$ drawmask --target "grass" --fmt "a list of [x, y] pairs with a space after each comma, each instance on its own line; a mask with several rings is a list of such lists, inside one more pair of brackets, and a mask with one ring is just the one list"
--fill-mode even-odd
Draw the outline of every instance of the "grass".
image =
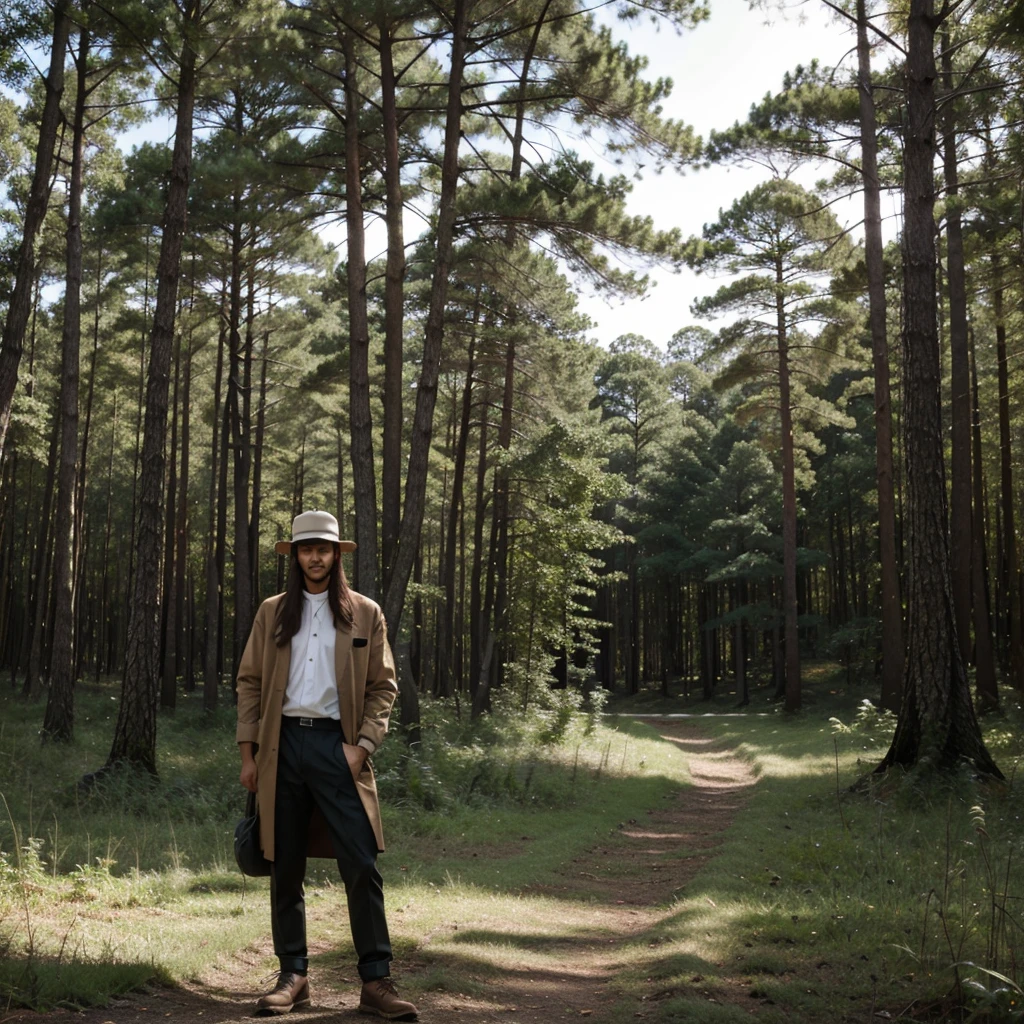
[[[243, 808], [231, 707], [207, 717], [196, 702], [185, 698], [173, 714], [160, 714], [158, 782], [130, 774], [112, 776], [86, 795], [77, 784], [82, 775], [104, 763], [116, 685], [79, 687], [75, 744], [65, 747], [39, 744], [42, 705], [0, 697], [0, 955], [0, 1002], [42, 1007], [91, 1005], [147, 981], [197, 978], [220, 956], [248, 946], [264, 948], [269, 926], [267, 880], [242, 880], [230, 855], [233, 827]], [[395, 738], [375, 758], [389, 848], [381, 864], [387, 880], [398, 951], [408, 953], [449, 915], [453, 890], [491, 908], [530, 883], [555, 877], [566, 856], [582, 849], [628, 814], [638, 798], [653, 801], [687, 781], [685, 764], [640, 729], [613, 730], [556, 697], [547, 712], [505, 711], [471, 733], [449, 705], [426, 704], [425, 741], [415, 757]], [[333, 921], [343, 898], [332, 861], [309, 862], [309, 917]], [[347, 927], [334, 930], [347, 948]]]
[[[1020, 986], [1024, 981], [1024, 866], [1020, 862], [1024, 802], [1015, 778], [1024, 747], [1024, 716], [1013, 692], [1004, 693], [1004, 714], [984, 721], [988, 746], [1011, 781], [1007, 787], [986, 787], [965, 776], [926, 786], [917, 780], [874, 785], [863, 795], [849, 790], [882, 759], [894, 722], [862, 706], [859, 695], [835, 684], [827, 668], [819, 666], [819, 686], [808, 711], [788, 717], [763, 704], [753, 709], [769, 716], [702, 718], [700, 726], [749, 759], [760, 775], [756, 796], [737, 819], [717, 857], [705, 867], [659, 927], [666, 937], [648, 971], [668, 997], [660, 1005], [658, 1020], [695, 1013], [701, 1021], [742, 1019], [756, 1008], [760, 1019], [861, 1020], [881, 1011], [955, 1020], [1023, 1021]], [[622, 992], [638, 998], [645, 988], [638, 971], [622, 975]]]
[[[715, 1022], [857, 1020], [908, 1009], [958, 1020], [958, 1005], [989, 1021], [1020, 1020], [1018, 990], [987, 971], [1021, 982], [1024, 869], [1017, 869], [1023, 814], [1019, 786], [987, 791], [965, 777], [928, 790], [912, 783], [857, 795], [848, 790], [883, 754], [892, 724], [860, 709], [862, 696], [827, 665], [810, 666], [807, 710], [787, 717], [761, 697], [739, 717], [728, 694], [709, 705], [651, 694], [611, 705], [614, 712], [697, 712], [700, 727], [753, 764], [760, 781], [718, 850], [671, 902], [646, 913], [642, 927], [624, 939], [603, 886], [561, 892], [567, 864], [614, 836], [617, 824], [690, 784], [685, 758], [646, 724], [620, 715], [598, 722], [556, 694], [544, 711], [505, 708], [474, 730], [449, 705], [426, 702], [425, 742], [414, 757], [394, 738], [375, 756], [389, 847], [382, 861], [397, 957], [417, 968], [405, 985], [413, 999], [427, 990], [487, 1004], [510, 976], [534, 980], [542, 988], [570, 950], [585, 950], [611, 974], [608, 1018]], [[160, 782], [153, 787], [124, 776], [85, 798], [76, 780], [103, 762], [112, 726], [112, 685], [79, 688], [76, 742], [66, 749], [38, 744], [42, 707], [0, 697], [0, 810], [0, 1004], [89, 1006], [145, 982], [196, 979], [241, 949], [270, 970], [266, 881], [243, 882], [230, 858], [230, 835], [242, 805], [230, 707], [207, 718], [190, 698], [160, 720]], [[308, 889], [310, 933], [323, 941], [313, 965], [351, 972], [342, 893], [332, 863], [312, 860]], [[1008, 777], [1021, 755], [1024, 718], [1007, 693], [1007, 712], [984, 722], [990, 747]], [[623, 869], [611, 859], [604, 880]]]

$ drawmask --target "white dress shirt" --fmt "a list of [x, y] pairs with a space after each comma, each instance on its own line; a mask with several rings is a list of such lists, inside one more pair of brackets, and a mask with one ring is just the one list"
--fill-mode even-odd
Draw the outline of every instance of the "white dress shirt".
[[336, 632], [327, 592], [313, 594], [305, 591], [300, 629], [292, 638], [288, 681], [282, 711], [284, 716], [340, 719], [340, 714], [334, 661]]

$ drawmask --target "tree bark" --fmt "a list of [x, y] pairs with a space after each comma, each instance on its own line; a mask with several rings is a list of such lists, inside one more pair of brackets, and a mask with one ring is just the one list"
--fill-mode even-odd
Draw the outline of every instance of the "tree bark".
[[1022, 628], [1020, 587], [1016, 543], [1012, 448], [1010, 422], [1009, 370], [1004, 309], [1004, 287], [1001, 261], [997, 255], [993, 255], [993, 308], [996, 324], [999, 440], [1000, 446], [1000, 505], [1002, 516], [1002, 534], [1001, 585], [1007, 618], [1009, 682], [1017, 691], [1024, 692], [1024, 632]]
[[952, 770], [967, 760], [980, 775], [1003, 777], [985, 747], [974, 711], [960, 649], [951, 596], [940, 392], [940, 367], [936, 299], [936, 258], [934, 237], [935, 81], [933, 0], [911, 0], [908, 24], [907, 119], [904, 142], [904, 230], [903, 235], [904, 315], [903, 339], [904, 427], [906, 470], [906, 526], [908, 545], [908, 639], [902, 703], [893, 743], [876, 772], [893, 767]]
[[253, 449], [252, 508], [250, 520], [250, 563], [252, 575], [251, 590], [251, 601], [254, 614], [260, 603], [259, 562], [259, 553], [258, 549], [261, 524], [263, 455], [266, 426], [269, 340], [270, 334], [269, 329], [264, 331], [261, 348], [260, 385], [257, 408], [255, 434]]
[[188, 494], [190, 475], [191, 391], [193, 351], [193, 323], [196, 282], [196, 256], [193, 250], [191, 259], [189, 317], [182, 397], [181, 456], [178, 503], [175, 521], [175, 578], [174, 591], [176, 603], [175, 617], [177, 624], [176, 660], [175, 671], [183, 674], [185, 691], [190, 692], [195, 688], [193, 657], [193, 632], [190, 626], [191, 590], [188, 568], [189, 517]]
[[54, 6], [54, 22], [48, 74], [44, 82], [45, 97], [39, 133], [33, 178], [26, 206], [21, 245], [15, 263], [15, 279], [9, 302], [0, 345], [0, 465], [3, 462], [25, 333], [31, 308], [31, 296], [36, 277], [36, 240], [46, 215], [51, 187], [51, 171], [57, 135], [61, 122], [60, 105], [64, 87], [64, 68], [70, 30], [70, 3], [66, 0], [57, 0]]
[[60, 402], [61, 438], [53, 553], [54, 577], [54, 632], [49, 690], [42, 731], [43, 740], [70, 742], [73, 737], [74, 713], [75, 627], [74, 609], [76, 496], [77, 488], [81, 320], [82, 244], [81, 215], [84, 175], [85, 104], [87, 95], [87, 63], [90, 45], [89, 30], [80, 29], [77, 57], [77, 86], [72, 128], [72, 154], [66, 236], [66, 281], [62, 335]]
[[183, 12], [182, 52], [179, 67], [175, 137], [158, 266], [157, 298], [151, 337], [140, 489], [141, 495], [137, 561], [132, 588], [121, 702], [107, 767], [125, 763], [156, 775], [156, 701], [159, 672], [160, 579], [163, 492], [169, 375], [182, 246], [185, 229], [192, 154], [192, 119], [196, 86], [196, 55], [194, 44], [201, 7], [197, 0], [186, 0]]
[[880, 194], [881, 188], [877, 163], [877, 134], [865, 0], [857, 0], [857, 27], [862, 169], [864, 196], [865, 261], [867, 274], [874, 385], [874, 410], [881, 596], [882, 660], [881, 705], [894, 712], [899, 708], [903, 666], [903, 621], [896, 536], [889, 356], [886, 326], [886, 304]]
[[384, 350], [384, 400], [381, 498], [382, 592], [389, 588], [400, 526], [403, 398], [404, 286], [406, 268], [403, 222], [404, 200], [400, 174], [399, 125], [396, 97], [396, 79], [393, 61], [391, 24], [382, 3], [380, 31], [380, 69], [382, 125], [384, 140], [385, 220], [387, 231], [387, 257], [385, 275]]
[[985, 533], [985, 507], [982, 468], [982, 451], [981, 420], [973, 332], [969, 335], [972, 382], [972, 429], [974, 473], [973, 478], [972, 559], [972, 600], [975, 643], [975, 688], [979, 710], [986, 712], [999, 708], [999, 696], [996, 678], [994, 647], [991, 626]]
[[353, 497], [356, 519], [354, 585], [359, 592], [373, 599], [377, 598], [377, 507], [368, 364], [369, 335], [367, 311], [365, 243], [360, 159], [358, 75], [353, 33], [346, 31], [343, 37], [345, 68], [345, 106], [347, 273], [349, 329], [351, 458], [353, 470]]
[[[950, 503], [951, 577], [954, 611], [962, 655], [966, 658], [970, 649], [971, 595], [971, 401], [968, 349], [967, 302], [962, 223], [960, 207], [954, 112], [951, 101], [947, 100], [943, 126], [943, 163], [946, 197], [947, 272], [949, 297], [949, 334], [951, 369], [951, 427]], [[951, 94], [954, 88], [949, 34], [942, 33], [942, 69], [946, 93]]]
[[[425, 333], [422, 370], [419, 378], [405, 490], [405, 501], [391, 582], [383, 600], [390, 641], [394, 647], [401, 621], [407, 587], [418, 547], [424, 513], [428, 461], [433, 431], [433, 417], [438, 385], [456, 214], [455, 201], [459, 175], [458, 156], [462, 124], [462, 85], [466, 53], [468, 0], [455, 0], [452, 22], [451, 68], [449, 78], [440, 193], [438, 205], [434, 267]], [[418, 694], [412, 686], [400, 684], [402, 726], [411, 726], [419, 722]]]
[[782, 261], [780, 257], [776, 266], [777, 296], [776, 300], [782, 465], [783, 515], [782, 531], [783, 549], [783, 599], [785, 662], [785, 707], [787, 711], [797, 711], [801, 705], [801, 694], [796, 557], [797, 553], [797, 508], [795, 478], [795, 462], [787, 323], [784, 302]]
[[[229, 372], [228, 411], [233, 454], [233, 524], [234, 640], [232, 677], [236, 671], [250, 631], [255, 612], [252, 600], [252, 571], [250, 562], [249, 489], [252, 459], [251, 450], [251, 356], [254, 283], [250, 272], [247, 276], [246, 324], [244, 342], [241, 331], [242, 253], [243, 249], [241, 197], [236, 196], [232, 234], [232, 260], [229, 317]], [[241, 139], [241, 112], [236, 129]]]
[[219, 611], [221, 596], [221, 534], [222, 509], [225, 499], [226, 485], [223, 474], [227, 456], [223, 443], [226, 439], [221, 427], [223, 416], [220, 400], [227, 329], [226, 318], [222, 316], [218, 340], [214, 393], [214, 410], [211, 433], [211, 463], [208, 506], [209, 510], [206, 563], [205, 624], [203, 706], [206, 712], [212, 712], [217, 707], [220, 673], [218, 656], [219, 636]]
[[165, 709], [172, 710], [176, 707], [177, 681], [175, 668], [176, 656], [176, 622], [175, 618], [177, 603], [174, 591], [175, 585], [175, 523], [177, 500], [177, 474], [179, 395], [181, 375], [181, 340], [179, 335], [175, 349], [174, 383], [171, 404], [171, 424], [169, 446], [169, 463], [166, 498], [163, 573], [163, 584], [161, 590], [161, 608], [162, 626], [160, 706]]

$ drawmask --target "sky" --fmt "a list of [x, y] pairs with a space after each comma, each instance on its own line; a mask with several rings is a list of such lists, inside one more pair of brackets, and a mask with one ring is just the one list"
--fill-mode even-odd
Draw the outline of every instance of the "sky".
[[[649, 57], [648, 78], [671, 77], [675, 85], [664, 107], [664, 115], [689, 123], [701, 136], [746, 119], [750, 106], [768, 93], [780, 90], [784, 73], [815, 58], [828, 67], [857, 60], [849, 51], [856, 41], [845, 24], [836, 22], [820, 0], [792, 4], [785, 13], [751, 10], [746, 0], [710, 0], [710, 19], [680, 35], [643, 22], [618, 34], [627, 41], [632, 52]], [[719, 211], [769, 176], [763, 167], [715, 166], [683, 174], [668, 170], [637, 182], [628, 204], [630, 214], [650, 215], [659, 229], [679, 228], [685, 237], [699, 235], [705, 223], [714, 222]], [[587, 334], [605, 347], [623, 333], [641, 333], [663, 350], [676, 330], [699, 321], [689, 312], [693, 300], [713, 292], [722, 283], [690, 272], [656, 268], [650, 272], [652, 286], [644, 299], [613, 303], [592, 294], [582, 294], [579, 307], [596, 325]], [[860, 218], [859, 202], [852, 201], [833, 208], [841, 223], [855, 228]], [[808, 169], [800, 183], [812, 186], [816, 175]]]

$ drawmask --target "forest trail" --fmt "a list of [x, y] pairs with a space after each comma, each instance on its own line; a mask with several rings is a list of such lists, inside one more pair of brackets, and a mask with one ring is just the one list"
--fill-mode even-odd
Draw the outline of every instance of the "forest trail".
[[[400, 993], [416, 998], [420, 1021], [467, 1024], [516, 1021], [541, 1022], [579, 1019], [602, 1022], [619, 996], [609, 984], [627, 963], [643, 963], [639, 948], [657, 948], [659, 923], [674, 913], [671, 904], [714, 852], [756, 780], [749, 764], [687, 721], [645, 718], [645, 722], [674, 744], [688, 760], [693, 786], [674, 791], [660, 808], [637, 807], [636, 815], [584, 854], [564, 864], [559, 881], [521, 889], [513, 915], [500, 908], [489, 918], [458, 916], [456, 924], [420, 938], [415, 955], [401, 957]], [[173, 989], [159, 988], [118, 999], [104, 1009], [81, 1013], [13, 1014], [6, 1022], [50, 1024], [73, 1020], [82, 1024], [153, 1024], [155, 1019], [199, 1021], [203, 1024], [238, 1024], [249, 1019], [270, 949], [249, 948], [210, 969], [200, 982]], [[312, 1009], [290, 1018], [302, 1024], [339, 1024], [376, 1019], [357, 1012], [358, 988], [354, 971], [332, 979], [311, 969]], [[443, 972], [444, 979], [465, 977], [464, 992], [430, 989], [415, 994], [401, 979]], [[660, 984], [651, 979], [648, 992], [637, 995], [636, 1018], [655, 1017]], [[480, 947], [494, 949], [493, 961], [479, 955]]]

